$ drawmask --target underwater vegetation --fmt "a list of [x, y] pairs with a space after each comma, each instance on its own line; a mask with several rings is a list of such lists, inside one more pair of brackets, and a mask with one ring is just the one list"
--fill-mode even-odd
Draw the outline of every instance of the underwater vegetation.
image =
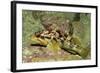
[[87, 13], [80, 13], [64, 12], [46, 11], [37, 11], [27, 10], [23, 10], [22, 13], [22, 30], [23, 28], [22, 35], [22, 59], [23, 63], [34, 62], [40, 62], [57, 61], [81, 60], [91, 59], [91, 24], [91, 14]]

